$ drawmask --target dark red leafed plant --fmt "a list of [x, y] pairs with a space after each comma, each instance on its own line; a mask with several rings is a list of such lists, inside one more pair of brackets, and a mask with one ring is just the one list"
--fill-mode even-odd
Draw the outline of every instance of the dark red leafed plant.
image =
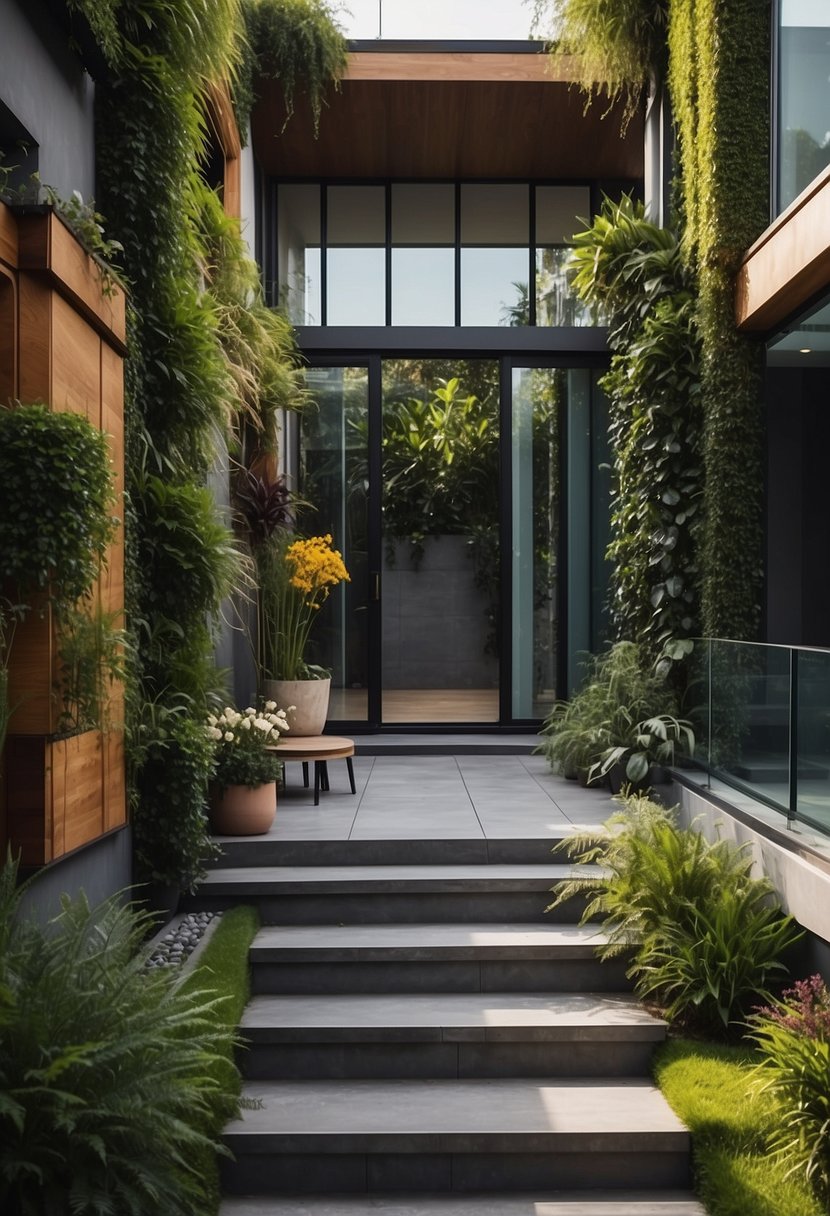
[[780, 1005], [759, 1008], [756, 1014], [769, 1019], [790, 1030], [802, 1034], [812, 1039], [830, 1039], [830, 992], [820, 974], [815, 974], [783, 991]]
[[292, 495], [281, 475], [273, 479], [267, 474], [256, 474], [248, 469], [242, 469], [237, 483], [235, 497], [237, 506], [249, 529], [251, 542], [255, 546], [268, 540], [277, 529], [285, 529], [293, 526]]

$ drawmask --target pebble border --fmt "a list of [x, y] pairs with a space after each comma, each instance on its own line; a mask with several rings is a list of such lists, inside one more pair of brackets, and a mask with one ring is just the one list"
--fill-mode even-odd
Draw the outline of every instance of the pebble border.
[[145, 965], [147, 970], [162, 968], [183, 968], [187, 962], [188, 969], [194, 954], [212, 933], [221, 919], [221, 912], [193, 912], [175, 915], [172, 920], [162, 927], [150, 943], [148, 956]]

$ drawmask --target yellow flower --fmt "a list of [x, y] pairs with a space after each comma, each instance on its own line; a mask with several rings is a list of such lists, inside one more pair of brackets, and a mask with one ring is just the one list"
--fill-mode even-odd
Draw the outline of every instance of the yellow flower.
[[291, 571], [290, 584], [312, 602], [326, 599], [330, 588], [350, 579], [340, 552], [332, 548], [332, 538], [330, 534], [294, 541], [286, 551], [286, 560]]

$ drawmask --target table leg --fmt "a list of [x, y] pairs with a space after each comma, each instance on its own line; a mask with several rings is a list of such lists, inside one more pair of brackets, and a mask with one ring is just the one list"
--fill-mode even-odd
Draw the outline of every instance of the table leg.
[[315, 760], [314, 765], [314, 805], [319, 806], [320, 778], [321, 762]]
[[321, 771], [321, 787], [325, 792], [330, 790], [329, 778], [327, 766], [327, 761], [320, 761]]
[[304, 788], [309, 788], [309, 770], [307, 761], [302, 761], [303, 780]]
[[351, 791], [352, 795], [356, 795], [356, 788], [353, 767], [352, 757], [348, 756], [346, 760]]

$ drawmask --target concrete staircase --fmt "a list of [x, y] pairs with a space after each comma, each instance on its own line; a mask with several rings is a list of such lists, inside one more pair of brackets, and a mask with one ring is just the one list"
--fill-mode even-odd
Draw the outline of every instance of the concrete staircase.
[[703, 1216], [689, 1186], [689, 1136], [648, 1079], [649, 1058], [666, 1028], [639, 1008], [627, 991], [623, 961], [600, 964], [594, 956], [599, 930], [577, 925], [579, 908], [570, 906], [555, 920], [543, 913], [551, 887], [571, 869], [551, 861], [551, 839], [527, 840], [233, 841], [199, 892], [199, 906], [217, 908], [244, 901], [259, 904], [264, 924], [251, 949], [253, 995], [240, 1030], [250, 1046], [240, 1056], [249, 1108], [226, 1128], [225, 1139], [235, 1158], [223, 1167], [223, 1216], [527, 1216]]

